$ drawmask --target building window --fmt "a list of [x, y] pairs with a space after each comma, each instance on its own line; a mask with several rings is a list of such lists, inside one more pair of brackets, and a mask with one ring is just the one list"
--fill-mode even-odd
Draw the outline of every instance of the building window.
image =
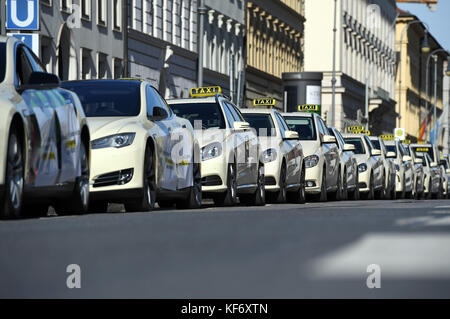
[[84, 79], [91, 79], [92, 77], [93, 64], [92, 61], [91, 50], [85, 48], [81, 48], [81, 78]]
[[42, 5], [43, 3], [43, 5], [51, 7], [52, 5], [52, 1], [50, 0], [41, 0], [42, 1], [40, 1]]
[[122, 4], [122, 0], [113, 0], [113, 29], [116, 30], [120, 31], [121, 30], [122, 18], [122, 14], [121, 16], [122, 11], [122, 7], [121, 9]]
[[122, 60], [118, 58], [113, 58], [113, 62], [114, 68], [113, 73], [114, 71], [114, 79], [117, 79], [122, 77], [123, 69], [122, 64]]
[[106, 21], [107, 17], [106, 13], [107, 11], [106, 4], [106, 0], [97, 0], [97, 24], [99, 25], [106, 26]]
[[70, 13], [71, 11], [71, 2], [73, 1], [69, 0], [61, 0], [60, 3], [60, 10], [64, 12]]
[[111, 74], [107, 59], [107, 55], [103, 53], [98, 53], [97, 60], [97, 75], [98, 79], [106, 79], [111, 77], [110, 73]]
[[91, 0], [81, 0], [81, 18], [86, 20], [90, 20], [91, 12]]

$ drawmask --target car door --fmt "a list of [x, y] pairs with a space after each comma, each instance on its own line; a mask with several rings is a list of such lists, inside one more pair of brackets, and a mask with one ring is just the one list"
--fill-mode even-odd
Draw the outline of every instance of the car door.
[[281, 142], [280, 149], [282, 150], [282, 154], [286, 154], [287, 171], [286, 180], [288, 185], [297, 185], [300, 179], [301, 170], [301, 165], [300, 161], [301, 159], [299, 146], [299, 140], [285, 140], [285, 132], [290, 130], [286, 122], [278, 112], [274, 112], [275, 117], [278, 125], [281, 136]]
[[[172, 158], [171, 153], [173, 142], [171, 138], [171, 133], [173, 129], [169, 113], [166, 109], [165, 104], [156, 89], [147, 84], [146, 87], [146, 99], [147, 117], [149, 133], [156, 142], [156, 148], [158, 161], [157, 182], [160, 188], [173, 191], [177, 189], [178, 176], [175, 163]], [[163, 112], [166, 111], [165, 118], [158, 120], [149, 120], [159, 112]]]
[[383, 162], [381, 158], [381, 156], [373, 156], [371, 155], [373, 150], [375, 150], [375, 149], [372, 143], [369, 138], [365, 135], [364, 134], [364, 138], [368, 147], [370, 157], [372, 158], [374, 162], [373, 167], [373, 172], [374, 176], [375, 184], [376, 187], [381, 186], [383, 182]]
[[[55, 113], [48, 95], [42, 90], [25, 90], [20, 93], [24, 103], [21, 107], [20, 111], [27, 122], [29, 129], [27, 133], [30, 142], [29, 149], [29, 155], [28, 170], [25, 174], [29, 176], [29, 183], [38, 187], [56, 185], [61, 164], [58, 160], [60, 156], [58, 145], [58, 139], [56, 118]], [[15, 48], [15, 83], [16, 87], [26, 84], [32, 72], [40, 71], [35, 64], [30, 58], [25, 45], [18, 43]]]
[[[327, 186], [337, 186], [337, 179], [339, 175], [338, 169], [339, 169], [338, 162], [339, 164], [339, 157], [337, 145], [334, 143], [330, 144], [322, 143], [323, 153], [325, 158], [328, 177], [327, 180]], [[316, 117], [319, 130], [320, 134], [324, 135], [330, 135], [328, 129], [320, 117]]]

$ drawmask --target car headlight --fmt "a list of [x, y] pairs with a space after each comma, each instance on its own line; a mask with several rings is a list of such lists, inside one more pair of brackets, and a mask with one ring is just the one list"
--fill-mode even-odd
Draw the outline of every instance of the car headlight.
[[92, 141], [91, 144], [92, 149], [98, 149], [112, 147], [116, 148], [120, 148], [128, 146], [132, 144], [134, 140], [135, 136], [135, 133], [123, 133], [121, 134], [117, 134], [100, 138]]
[[305, 167], [307, 168], [311, 168], [315, 166], [319, 163], [319, 157], [316, 155], [310, 155], [305, 158]]
[[221, 143], [215, 142], [214, 142], [202, 148], [202, 160], [204, 161], [220, 156], [222, 152], [222, 147]]
[[367, 164], [363, 163], [361, 164], [359, 164], [358, 167], [358, 171], [360, 172], [364, 172], [366, 171], [368, 167], [367, 168]]
[[266, 150], [262, 153], [262, 162], [265, 163], [271, 162], [276, 160], [277, 156], [277, 152], [275, 149], [271, 148]]
[[395, 164], [395, 167], [396, 171], [400, 171], [400, 166], [397, 164]]

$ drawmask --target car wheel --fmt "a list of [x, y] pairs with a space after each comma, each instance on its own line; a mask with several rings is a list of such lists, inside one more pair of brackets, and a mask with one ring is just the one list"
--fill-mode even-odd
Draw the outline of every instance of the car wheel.
[[5, 188], [1, 196], [0, 213], [0, 218], [16, 218], [20, 217], [21, 210], [23, 202], [24, 176], [24, 162], [22, 154], [22, 149], [16, 130], [11, 130], [8, 141], [7, 155], [6, 159]]
[[326, 202], [328, 198], [326, 180], [326, 171], [324, 166], [322, 173], [322, 176], [321, 189], [320, 193], [314, 196], [314, 199], [317, 201], [322, 202]]
[[201, 208], [202, 204], [202, 192], [201, 169], [201, 163], [193, 163], [193, 185], [189, 189], [187, 198], [183, 201], [177, 201], [176, 206], [180, 209], [196, 209]]
[[127, 212], [144, 212], [151, 211], [154, 207], [156, 200], [156, 196], [155, 163], [153, 153], [148, 145], [145, 152], [144, 164], [143, 183], [142, 195], [139, 198], [132, 200], [127, 201], [125, 204], [125, 208]]
[[81, 143], [79, 156], [80, 160], [81, 174], [76, 180], [75, 184], [75, 188], [72, 195], [69, 199], [57, 203], [55, 208], [57, 215], [64, 215], [80, 213], [86, 213], [88, 209], [89, 201], [89, 178], [90, 176], [89, 161], [88, 157], [84, 143]]
[[283, 163], [280, 171], [279, 182], [279, 190], [276, 192], [266, 194], [270, 202], [277, 203], [286, 203], [287, 199], [287, 194], [286, 171], [286, 167], [285, 163]]
[[230, 163], [228, 167], [227, 182], [227, 192], [219, 194], [213, 194], [213, 198], [215, 205], [220, 206], [234, 206], [237, 202], [237, 176], [236, 169], [234, 164]]
[[306, 199], [305, 186], [305, 177], [306, 179], [305, 168], [303, 164], [302, 172], [301, 173], [299, 187], [297, 191], [295, 192], [288, 192], [287, 195], [287, 200], [291, 203], [304, 204]]
[[337, 185], [337, 190], [334, 192], [330, 194], [330, 199], [336, 201], [340, 201], [341, 199], [342, 182], [341, 179], [340, 168], [338, 168]]
[[264, 206], [266, 202], [265, 194], [265, 180], [264, 167], [261, 163], [258, 168], [257, 189], [254, 194], [244, 194], [240, 196], [239, 197], [241, 203], [253, 206]]

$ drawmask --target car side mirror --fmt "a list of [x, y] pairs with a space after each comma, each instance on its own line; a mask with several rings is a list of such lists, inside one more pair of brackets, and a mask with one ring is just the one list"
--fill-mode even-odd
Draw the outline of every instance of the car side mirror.
[[290, 131], [285, 131], [285, 135], [284, 139], [287, 140], [297, 140], [299, 139], [299, 135], [296, 131], [292, 131], [288, 130]]
[[407, 155], [404, 155], [402, 158], [403, 162], [408, 162], [412, 160], [411, 156]]
[[238, 131], [247, 130], [251, 128], [249, 123], [247, 122], [241, 121], [237, 121], [239, 122], [234, 122], [233, 127], [233, 129]]
[[382, 155], [381, 150], [374, 149], [371, 151], [371, 155], [374, 156], [380, 156]]
[[396, 158], [396, 156], [395, 152], [390, 151], [386, 153], [386, 158]]
[[346, 151], [355, 151], [356, 149], [355, 145], [351, 144], [344, 144], [344, 146], [343, 150]]
[[153, 115], [149, 116], [148, 117], [149, 120], [154, 121], [160, 121], [165, 119], [168, 118], [169, 115], [167, 111], [163, 108], [159, 106], [155, 106], [154, 108], [153, 106]]
[[325, 144], [337, 143], [336, 142], [336, 138], [334, 136], [328, 135], [323, 135], [322, 139], [322, 143]]
[[58, 76], [54, 74], [50, 73], [42, 72], [32, 72], [27, 82], [19, 86], [18, 91], [20, 93], [26, 90], [32, 89], [39, 90], [45, 90], [54, 89], [60, 87], [60, 80]]
[[419, 158], [416, 158], [414, 161], [415, 164], [423, 164], [423, 160]]

